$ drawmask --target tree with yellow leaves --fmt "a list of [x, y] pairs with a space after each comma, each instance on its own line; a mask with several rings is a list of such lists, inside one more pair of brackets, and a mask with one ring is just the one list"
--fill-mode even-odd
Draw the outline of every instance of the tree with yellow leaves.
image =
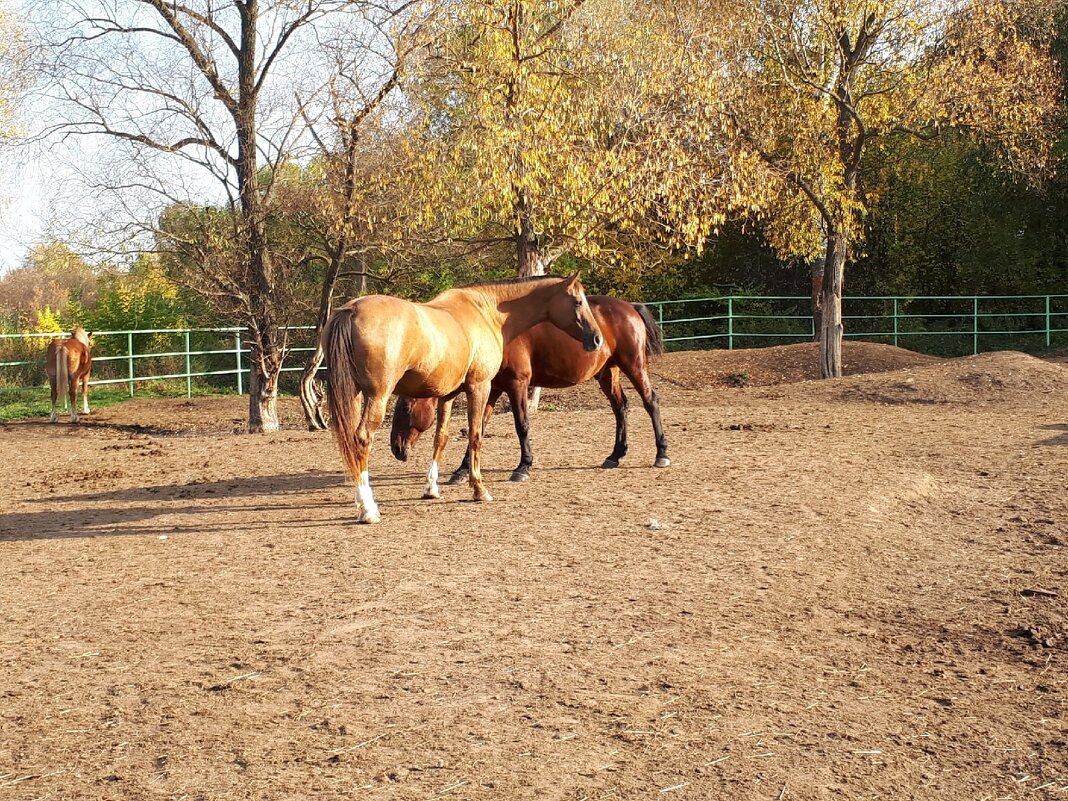
[[424, 57], [405, 82], [405, 90], [419, 113], [418, 130], [409, 141], [416, 177], [408, 176], [412, 201], [421, 205], [422, 225], [442, 231], [441, 237], [481, 255], [505, 248], [520, 275], [542, 274], [562, 254], [609, 262], [621, 262], [654, 239], [639, 230], [650, 222], [648, 198], [637, 190], [657, 162], [649, 159], [649, 83], [644, 80], [630, 34], [637, 23], [627, 3], [613, 0], [466, 0], [446, 6], [435, 18]]
[[1043, 172], [1053, 142], [1060, 81], [1048, 46], [1056, 0], [737, 0], [711, 15], [703, 3], [683, 4], [668, 13], [660, 3], [649, 6], [665, 29], [674, 32], [675, 44], [666, 57], [674, 61], [669, 74], [690, 108], [698, 109], [686, 134], [696, 153], [729, 151], [732, 204], [762, 217], [771, 242], [782, 256], [826, 260], [821, 290], [820, 365], [823, 378], [841, 375], [842, 299], [845, 266], [862, 240], [865, 211], [879, 185], [865, 170], [865, 153], [897, 136], [931, 138], [952, 130], [975, 138], [1000, 155], [1008, 169], [1031, 178]]

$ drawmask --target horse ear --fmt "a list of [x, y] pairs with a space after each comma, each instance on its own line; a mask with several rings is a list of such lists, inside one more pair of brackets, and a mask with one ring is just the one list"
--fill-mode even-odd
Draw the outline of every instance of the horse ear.
[[581, 274], [581, 270], [575, 270], [571, 275], [567, 277], [566, 282], [568, 288], [573, 287], [579, 281]]

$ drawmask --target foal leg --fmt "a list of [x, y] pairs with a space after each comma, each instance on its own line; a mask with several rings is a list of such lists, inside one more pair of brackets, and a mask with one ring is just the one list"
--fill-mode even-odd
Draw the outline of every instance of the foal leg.
[[432, 460], [427, 476], [427, 486], [424, 493], [423, 498], [428, 499], [440, 498], [440, 489], [438, 483], [438, 474], [439, 466], [448, 438], [448, 429], [453, 401], [441, 399], [438, 403], [437, 414], [437, 420]]
[[645, 365], [629, 365], [623, 364], [622, 368], [640, 396], [646, 410], [649, 415], [653, 426], [657, 455], [654, 463], [655, 467], [668, 467], [672, 462], [668, 456], [668, 445], [661, 418], [658, 397], [649, 380], [648, 373]]
[[50, 376], [50, 387], [51, 405], [50, 422], [54, 423], [58, 420], [57, 410], [59, 391], [57, 378]]
[[81, 378], [82, 394], [82, 413], [87, 415], [90, 414], [90, 410], [87, 399], [89, 380], [90, 377], [88, 372]]
[[627, 422], [628, 402], [620, 383], [619, 369], [615, 367], [605, 367], [598, 375], [598, 382], [603, 394], [609, 399], [616, 421], [616, 429], [614, 449], [610, 455], [602, 464], [602, 468], [617, 468], [621, 459], [625, 456], [628, 450], [627, 435]]
[[77, 404], [78, 379], [71, 375], [68, 381], [68, 391], [70, 414], [70, 421], [73, 423], [79, 423]]
[[[462, 462], [450, 477], [447, 483], [450, 485], [458, 484], [465, 480], [469, 479], [470, 465], [470, 445], [465, 451]], [[499, 389], [492, 388], [487, 403], [483, 418], [482, 430], [484, 435], [490, 418], [494, 411], [496, 402], [502, 393]]]
[[358, 481], [356, 491], [357, 522], [378, 523], [381, 519], [378, 507], [374, 499], [370, 483], [368, 469], [370, 453], [375, 434], [385, 416], [389, 393], [381, 393], [373, 395], [365, 393], [363, 410], [356, 434], [358, 454], [357, 459]]
[[508, 394], [512, 409], [515, 428], [520, 443], [521, 453], [520, 463], [510, 476], [511, 481], [520, 482], [529, 480], [533, 457], [529, 436], [529, 414], [528, 399], [529, 381], [518, 380], [511, 383], [508, 387]]
[[486, 381], [481, 384], [471, 387], [467, 392], [469, 432], [470, 468], [470, 474], [469, 479], [475, 501], [492, 501], [492, 496], [483, 485], [480, 466], [480, 455], [482, 439], [482, 428], [486, 401], [490, 392], [490, 382]]

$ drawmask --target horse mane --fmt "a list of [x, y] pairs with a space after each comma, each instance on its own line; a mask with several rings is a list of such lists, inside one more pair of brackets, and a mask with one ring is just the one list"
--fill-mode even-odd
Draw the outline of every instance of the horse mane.
[[513, 285], [531, 281], [535, 281], [553, 279], [563, 279], [567, 277], [554, 274], [546, 274], [544, 275], [520, 276], [505, 278], [480, 281], [468, 284], [458, 288], [464, 289], [503, 285]]

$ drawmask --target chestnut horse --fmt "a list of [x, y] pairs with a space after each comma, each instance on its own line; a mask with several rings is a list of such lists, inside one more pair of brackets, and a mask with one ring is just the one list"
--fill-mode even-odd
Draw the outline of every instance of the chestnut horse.
[[89, 336], [81, 326], [74, 326], [71, 332], [71, 339], [55, 339], [49, 343], [46, 355], [46, 369], [51, 391], [51, 422], [57, 422], [57, 402], [61, 386], [69, 398], [70, 422], [75, 423], [79, 422], [76, 401], [77, 389], [80, 381], [82, 389], [82, 414], [90, 414], [87, 398], [91, 367], [90, 345]]
[[[650, 359], [665, 352], [662, 332], [646, 307], [605, 296], [588, 296], [588, 302], [605, 340], [604, 346], [596, 352], [585, 352], [553, 326], [541, 324], [518, 336], [505, 348], [503, 367], [493, 380], [484, 420], [488, 418], [496, 401], [502, 393], [508, 394], [521, 449], [521, 460], [511, 477], [513, 481], [528, 480], [533, 459], [529, 438], [527, 399], [529, 385], [563, 389], [584, 382], [595, 376], [612, 407], [616, 420], [615, 447], [601, 467], [616, 468], [627, 451], [627, 400], [620, 383], [620, 370], [626, 375], [639, 394], [652, 422], [656, 446], [655, 467], [665, 467], [670, 464], [657, 396], [650, 383], [647, 369]], [[434, 399], [410, 399], [401, 397], [395, 406], [391, 434], [391, 449], [396, 458], [405, 461], [422, 432], [430, 428], [435, 416]], [[469, 453], [465, 458], [448, 483], [460, 481], [468, 471]]]
[[[547, 320], [593, 352], [600, 348], [604, 341], [576, 272], [569, 277], [547, 276], [486, 282], [445, 291], [427, 303], [414, 303], [389, 296], [373, 295], [353, 300], [336, 310], [323, 330], [322, 343], [329, 372], [328, 401], [337, 444], [349, 475], [357, 481], [356, 496], [358, 522], [376, 523], [381, 519], [369, 483], [368, 463], [373, 438], [382, 421], [391, 394], [439, 398], [435, 444], [424, 497], [440, 497], [437, 467], [446, 443], [453, 398], [462, 391], [467, 396], [471, 484], [476, 502], [492, 500], [481, 479], [480, 460], [482, 417], [491, 388], [490, 383], [501, 367], [505, 346], [525, 330]], [[358, 396], [363, 395], [362, 412], [357, 411]]]

